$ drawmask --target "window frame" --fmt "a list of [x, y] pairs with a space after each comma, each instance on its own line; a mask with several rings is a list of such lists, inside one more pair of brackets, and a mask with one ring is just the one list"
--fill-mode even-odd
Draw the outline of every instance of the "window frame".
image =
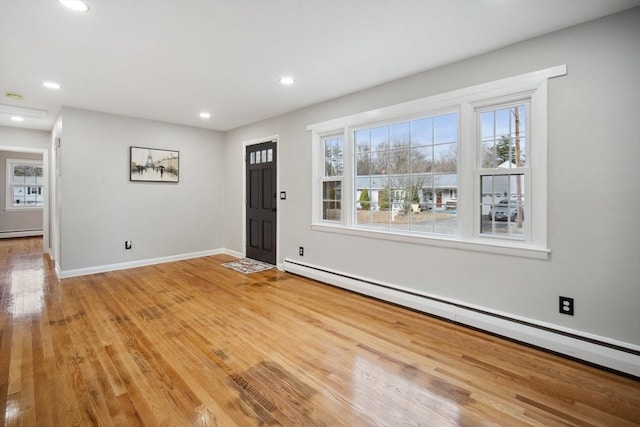
[[[345, 184], [344, 180], [345, 158], [347, 158], [344, 150], [345, 144], [344, 135], [340, 134], [329, 134], [327, 135], [323, 135], [320, 139], [320, 144], [323, 152], [322, 159], [322, 170], [325, 171], [321, 174], [322, 198], [322, 207], [323, 211], [321, 220], [333, 223], [339, 223], [344, 221], [344, 194]], [[333, 139], [337, 139], [338, 138], [342, 138], [342, 175], [330, 175], [326, 173], [326, 142]], [[340, 199], [324, 199], [324, 184], [328, 182], [340, 183]], [[340, 219], [334, 219], [324, 218], [324, 206], [325, 202], [336, 202], [340, 204]]]
[[[5, 197], [5, 211], [12, 211], [42, 210], [44, 207], [44, 166], [43, 161], [38, 160], [20, 159], [6, 158], [6, 174]], [[14, 166], [19, 164], [36, 166], [42, 168], [43, 172], [42, 180], [41, 184], [28, 183], [20, 184], [13, 184], [13, 170]], [[19, 206], [15, 206], [13, 202], [14, 187], [19, 186], [31, 189], [32, 188], [39, 188], [38, 195], [41, 195], [43, 199], [43, 204], [31, 206], [25, 205]]]
[[[474, 207], [482, 206], [482, 190], [481, 177], [486, 176], [499, 176], [522, 175], [525, 189], [531, 189], [532, 161], [534, 166], [542, 152], [546, 152], [546, 146], [541, 149], [534, 150], [532, 146], [537, 145], [537, 141], [533, 142], [537, 135], [532, 135], [531, 108], [533, 104], [531, 97], [533, 93], [528, 93], [523, 96], [522, 94], [512, 97], [500, 99], [497, 103], [479, 103], [474, 106], [475, 121], [476, 163], [474, 171]], [[492, 111], [519, 106], [524, 104], [528, 105], [525, 135], [527, 141], [525, 157], [527, 160], [524, 166], [506, 169], [482, 167], [483, 153], [482, 149], [481, 120], [480, 116], [483, 112]], [[523, 237], [518, 236], [483, 233], [481, 227], [481, 213], [476, 211], [474, 222], [474, 234], [482, 238], [509, 240], [528, 243], [532, 240], [532, 230], [530, 218], [532, 218], [531, 207], [534, 202], [534, 193], [526, 197], [523, 210], [525, 219]], [[532, 159], [532, 151], [535, 155]], [[545, 176], [546, 174], [546, 163], [545, 166]]]
[[[311, 193], [320, 195], [318, 207], [314, 206], [314, 210], [319, 211], [320, 215], [320, 222], [331, 224], [345, 224], [344, 204], [346, 187], [345, 182], [346, 169], [348, 166], [346, 160], [349, 156], [345, 150], [347, 145], [344, 133], [330, 132], [315, 136], [317, 140], [316, 144], [321, 147], [323, 154], [317, 158], [313, 165], [314, 177], [315, 184]], [[332, 175], [328, 176], [325, 172], [325, 165], [326, 158], [324, 154], [325, 145], [325, 141], [335, 138], [342, 138], [343, 150], [343, 164], [342, 175]], [[323, 218], [324, 206], [324, 184], [327, 182], [336, 182], [341, 184], [341, 192], [339, 202], [341, 207], [340, 214], [340, 219], [336, 220]], [[313, 202], [317, 201], [316, 197]]]
[[[548, 259], [551, 250], [547, 246], [547, 101], [548, 79], [566, 75], [566, 65], [558, 66], [406, 102], [310, 125], [306, 129], [312, 133], [313, 178], [311, 224], [312, 230], [441, 247], [494, 253], [540, 259]], [[355, 205], [353, 198], [355, 178], [353, 137], [355, 129], [402, 122], [419, 116], [427, 117], [449, 111], [459, 111], [458, 134], [458, 186], [457, 190], [458, 222], [458, 231], [456, 235], [444, 235], [361, 227], [354, 223]], [[511, 174], [524, 172], [527, 198], [525, 205], [526, 230], [524, 239], [480, 233], [480, 212], [481, 206], [480, 175], [493, 169], [480, 169], [480, 142], [479, 111], [498, 108], [527, 101], [529, 107], [527, 129], [528, 154], [526, 167], [508, 170]], [[342, 179], [341, 221], [323, 221], [321, 211], [322, 187], [318, 167], [324, 167], [321, 139], [330, 135], [344, 135], [344, 167]]]

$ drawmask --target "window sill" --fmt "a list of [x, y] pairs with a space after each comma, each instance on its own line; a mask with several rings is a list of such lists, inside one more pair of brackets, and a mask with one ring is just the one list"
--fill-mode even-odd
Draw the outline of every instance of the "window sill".
[[429, 246], [496, 254], [544, 260], [548, 260], [551, 252], [548, 248], [537, 247], [530, 244], [511, 240], [505, 240], [493, 238], [480, 238], [464, 240], [457, 237], [431, 235], [427, 236], [412, 235], [393, 230], [375, 230], [352, 228], [324, 223], [315, 223], [310, 227], [315, 231], [326, 232], [368, 238]]

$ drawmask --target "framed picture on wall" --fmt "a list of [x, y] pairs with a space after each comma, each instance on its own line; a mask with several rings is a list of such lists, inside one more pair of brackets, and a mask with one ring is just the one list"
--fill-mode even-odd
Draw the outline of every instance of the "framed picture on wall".
[[149, 182], [158, 182], [175, 183], [179, 182], [179, 153], [178, 151], [139, 147], [130, 146], [130, 181]]

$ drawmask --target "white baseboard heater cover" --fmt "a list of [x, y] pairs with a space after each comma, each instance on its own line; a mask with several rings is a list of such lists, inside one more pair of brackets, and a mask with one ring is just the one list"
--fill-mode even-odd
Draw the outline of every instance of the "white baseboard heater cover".
[[22, 237], [43, 236], [43, 229], [36, 229], [34, 230], [29, 230], [7, 231], [0, 231], [0, 238], [13, 238]]
[[630, 375], [640, 378], [640, 347], [625, 343], [568, 329], [562, 329], [556, 325], [546, 324], [532, 320], [433, 296], [419, 294], [413, 291], [389, 284], [377, 282], [293, 260], [285, 259], [282, 266], [285, 271], [403, 306], [502, 336]]

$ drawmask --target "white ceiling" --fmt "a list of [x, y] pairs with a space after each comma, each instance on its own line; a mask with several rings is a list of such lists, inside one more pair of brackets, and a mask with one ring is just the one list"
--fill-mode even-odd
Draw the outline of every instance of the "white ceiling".
[[[0, 125], [50, 130], [62, 106], [67, 106], [220, 130], [230, 129], [426, 70], [639, 5], [640, 0], [323, 0], [85, 0], [91, 10], [86, 14], [67, 10], [55, 0], [0, 0], [0, 104], [48, 111], [42, 119], [29, 118], [19, 124], [0, 113]], [[296, 79], [296, 85], [284, 88], [277, 80], [286, 73]], [[62, 83], [62, 89], [54, 91], [41, 86], [46, 79]], [[4, 95], [8, 92], [20, 94], [24, 99], [15, 102]], [[210, 120], [202, 120], [198, 114], [205, 109], [213, 114]]]

